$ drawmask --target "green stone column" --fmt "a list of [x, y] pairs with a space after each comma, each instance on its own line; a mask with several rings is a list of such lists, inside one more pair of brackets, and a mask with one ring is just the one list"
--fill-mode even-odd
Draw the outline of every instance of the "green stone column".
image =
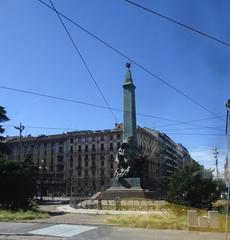
[[126, 71], [125, 80], [123, 86], [123, 126], [123, 141], [126, 143], [129, 137], [133, 137], [134, 143], [137, 144], [136, 125], [136, 116], [135, 97], [135, 85], [133, 84], [132, 77], [130, 69], [131, 65], [132, 64], [128, 63], [126, 65]]

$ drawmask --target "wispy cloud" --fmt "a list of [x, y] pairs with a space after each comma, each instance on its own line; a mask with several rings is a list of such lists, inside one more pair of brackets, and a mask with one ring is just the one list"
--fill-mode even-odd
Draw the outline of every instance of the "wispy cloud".
[[[215, 169], [216, 167], [214, 155], [214, 146], [213, 148], [206, 146], [201, 146], [201, 147], [194, 149], [191, 150], [190, 153], [193, 159], [194, 159], [200, 163], [202, 165], [204, 165], [204, 167], [209, 168]], [[222, 149], [217, 149], [219, 153], [218, 156], [218, 166], [220, 171], [223, 171], [226, 157], [226, 153], [227, 153], [226, 149]]]

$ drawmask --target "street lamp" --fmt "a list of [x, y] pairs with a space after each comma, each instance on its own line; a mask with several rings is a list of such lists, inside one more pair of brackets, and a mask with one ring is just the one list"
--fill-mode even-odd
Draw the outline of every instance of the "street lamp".
[[40, 172], [40, 199], [41, 201], [43, 200], [44, 186], [43, 188], [44, 178], [44, 174], [46, 170], [47, 172], [48, 168], [44, 160], [41, 160], [41, 166], [40, 164], [38, 168]]
[[225, 104], [225, 105], [227, 109], [226, 126], [226, 133], [225, 131], [227, 142], [227, 150], [226, 165], [227, 185], [228, 192], [227, 197], [226, 217], [225, 222], [225, 240], [227, 240], [228, 230], [228, 222], [229, 206], [230, 188], [229, 170], [229, 166], [230, 144], [230, 137], [228, 135], [228, 130], [230, 119], [229, 120], [230, 103], [230, 99], [228, 99]]

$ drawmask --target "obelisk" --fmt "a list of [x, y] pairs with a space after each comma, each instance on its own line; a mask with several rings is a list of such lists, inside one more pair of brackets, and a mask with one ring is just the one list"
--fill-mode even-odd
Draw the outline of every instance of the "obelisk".
[[127, 142], [129, 138], [132, 138], [134, 144], [137, 144], [136, 123], [136, 116], [135, 97], [135, 86], [133, 83], [132, 77], [130, 69], [131, 65], [132, 64], [128, 63], [126, 65], [126, 71], [125, 80], [123, 86], [123, 142]]

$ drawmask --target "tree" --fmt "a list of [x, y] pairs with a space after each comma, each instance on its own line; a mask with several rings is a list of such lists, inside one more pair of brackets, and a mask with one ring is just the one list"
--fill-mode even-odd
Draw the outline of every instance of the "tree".
[[35, 172], [30, 164], [25, 163], [8, 161], [0, 161], [0, 208], [5, 209], [17, 210], [18, 209], [24, 209], [26, 210], [30, 208], [30, 204], [34, 194], [36, 190], [36, 185]]
[[[9, 150], [4, 142], [5, 137], [4, 137], [0, 135], [0, 158], [4, 153], [8, 153], [9, 151]], [[0, 123], [4, 122], [9, 120], [9, 119], [6, 114], [5, 108], [1, 106], [0, 107]], [[0, 124], [0, 134], [3, 134], [5, 130]]]
[[167, 200], [173, 203], [180, 204], [206, 209], [210, 209], [212, 206], [212, 202], [218, 199], [220, 195], [221, 189], [217, 189], [217, 181], [213, 179], [213, 175], [211, 170], [204, 169], [204, 167], [196, 163], [194, 165], [188, 166], [181, 170], [175, 173], [171, 178], [169, 182], [167, 194]]

